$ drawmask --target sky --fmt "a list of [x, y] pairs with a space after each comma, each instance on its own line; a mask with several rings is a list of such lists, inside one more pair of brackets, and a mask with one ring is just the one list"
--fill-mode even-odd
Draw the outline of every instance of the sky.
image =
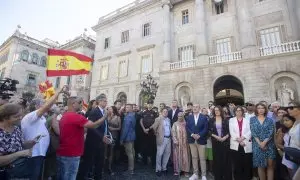
[[36, 39], [41, 40], [48, 38], [52, 40], [57, 41], [61, 44], [65, 44], [67, 40], [73, 39], [83, 33], [85, 28], [88, 28], [87, 35], [93, 35], [97, 34], [90, 28], [97, 24], [99, 18], [109, 13], [134, 1], [135, 0], [0, 0], [0, 44], [2, 44], [6, 39], [10, 37], [20, 24], [21, 27], [20, 31]]

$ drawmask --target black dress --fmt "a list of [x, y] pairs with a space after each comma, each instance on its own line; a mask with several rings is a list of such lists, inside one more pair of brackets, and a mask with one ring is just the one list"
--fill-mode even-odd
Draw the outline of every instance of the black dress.
[[[213, 171], [215, 179], [216, 180], [231, 180], [232, 178], [232, 168], [230, 158], [230, 137], [229, 137], [223, 142], [218, 141], [213, 137], [211, 137], [212, 142], [213, 160]], [[214, 134], [218, 136], [218, 134], [216, 126], [216, 119], [212, 117], [209, 121], [209, 133], [210, 135]], [[223, 137], [227, 135], [229, 135], [229, 121], [227, 120], [222, 120], [222, 128], [221, 137]]]

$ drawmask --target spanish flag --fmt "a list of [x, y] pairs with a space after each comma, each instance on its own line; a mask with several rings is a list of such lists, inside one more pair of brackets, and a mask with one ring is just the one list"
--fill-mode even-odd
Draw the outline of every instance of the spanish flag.
[[62, 50], [52, 49], [48, 49], [47, 70], [46, 72], [48, 77], [51, 76], [67, 76], [83, 74], [87, 74], [90, 72], [91, 68], [92, 59], [84, 55], [68, 51]]

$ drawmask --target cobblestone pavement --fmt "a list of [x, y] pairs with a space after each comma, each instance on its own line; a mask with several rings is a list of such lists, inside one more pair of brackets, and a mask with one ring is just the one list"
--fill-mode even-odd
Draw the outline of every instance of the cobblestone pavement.
[[[161, 177], [157, 177], [154, 169], [149, 166], [151, 165], [146, 166], [146, 165], [140, 163], [136, 163], [135, 165], [135, 169], [134, 173], [136, 174], [132, 175], [128, 174], [125, 170], [126, 170], [127, 164], [123, 164], [119, 166], [116, 167], [115, 173], [113, 176], [105, 175], [105, 180], [158, 180], [156, 179], [165, 180], [188, 180], [188, 178], [182, 177], [173, 176], [173, 170], [171, 169], [168, 170], [168, 172], [167, 176], [162, 175]], [[208, 176], [207, 179], [208, 180], [213, 180], [212, 178]]]

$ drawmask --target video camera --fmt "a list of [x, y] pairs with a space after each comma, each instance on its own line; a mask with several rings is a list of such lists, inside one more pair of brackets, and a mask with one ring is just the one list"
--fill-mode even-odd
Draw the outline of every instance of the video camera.
[[19, 84], [19, 81], [10, 79], [11, 78], [3, 78], [5, 79], [0, 79], [0, 98], [5, 99], [10, 99], [10, 97], [14, 95], [13, 93], [17, 91], [16, 85]]

